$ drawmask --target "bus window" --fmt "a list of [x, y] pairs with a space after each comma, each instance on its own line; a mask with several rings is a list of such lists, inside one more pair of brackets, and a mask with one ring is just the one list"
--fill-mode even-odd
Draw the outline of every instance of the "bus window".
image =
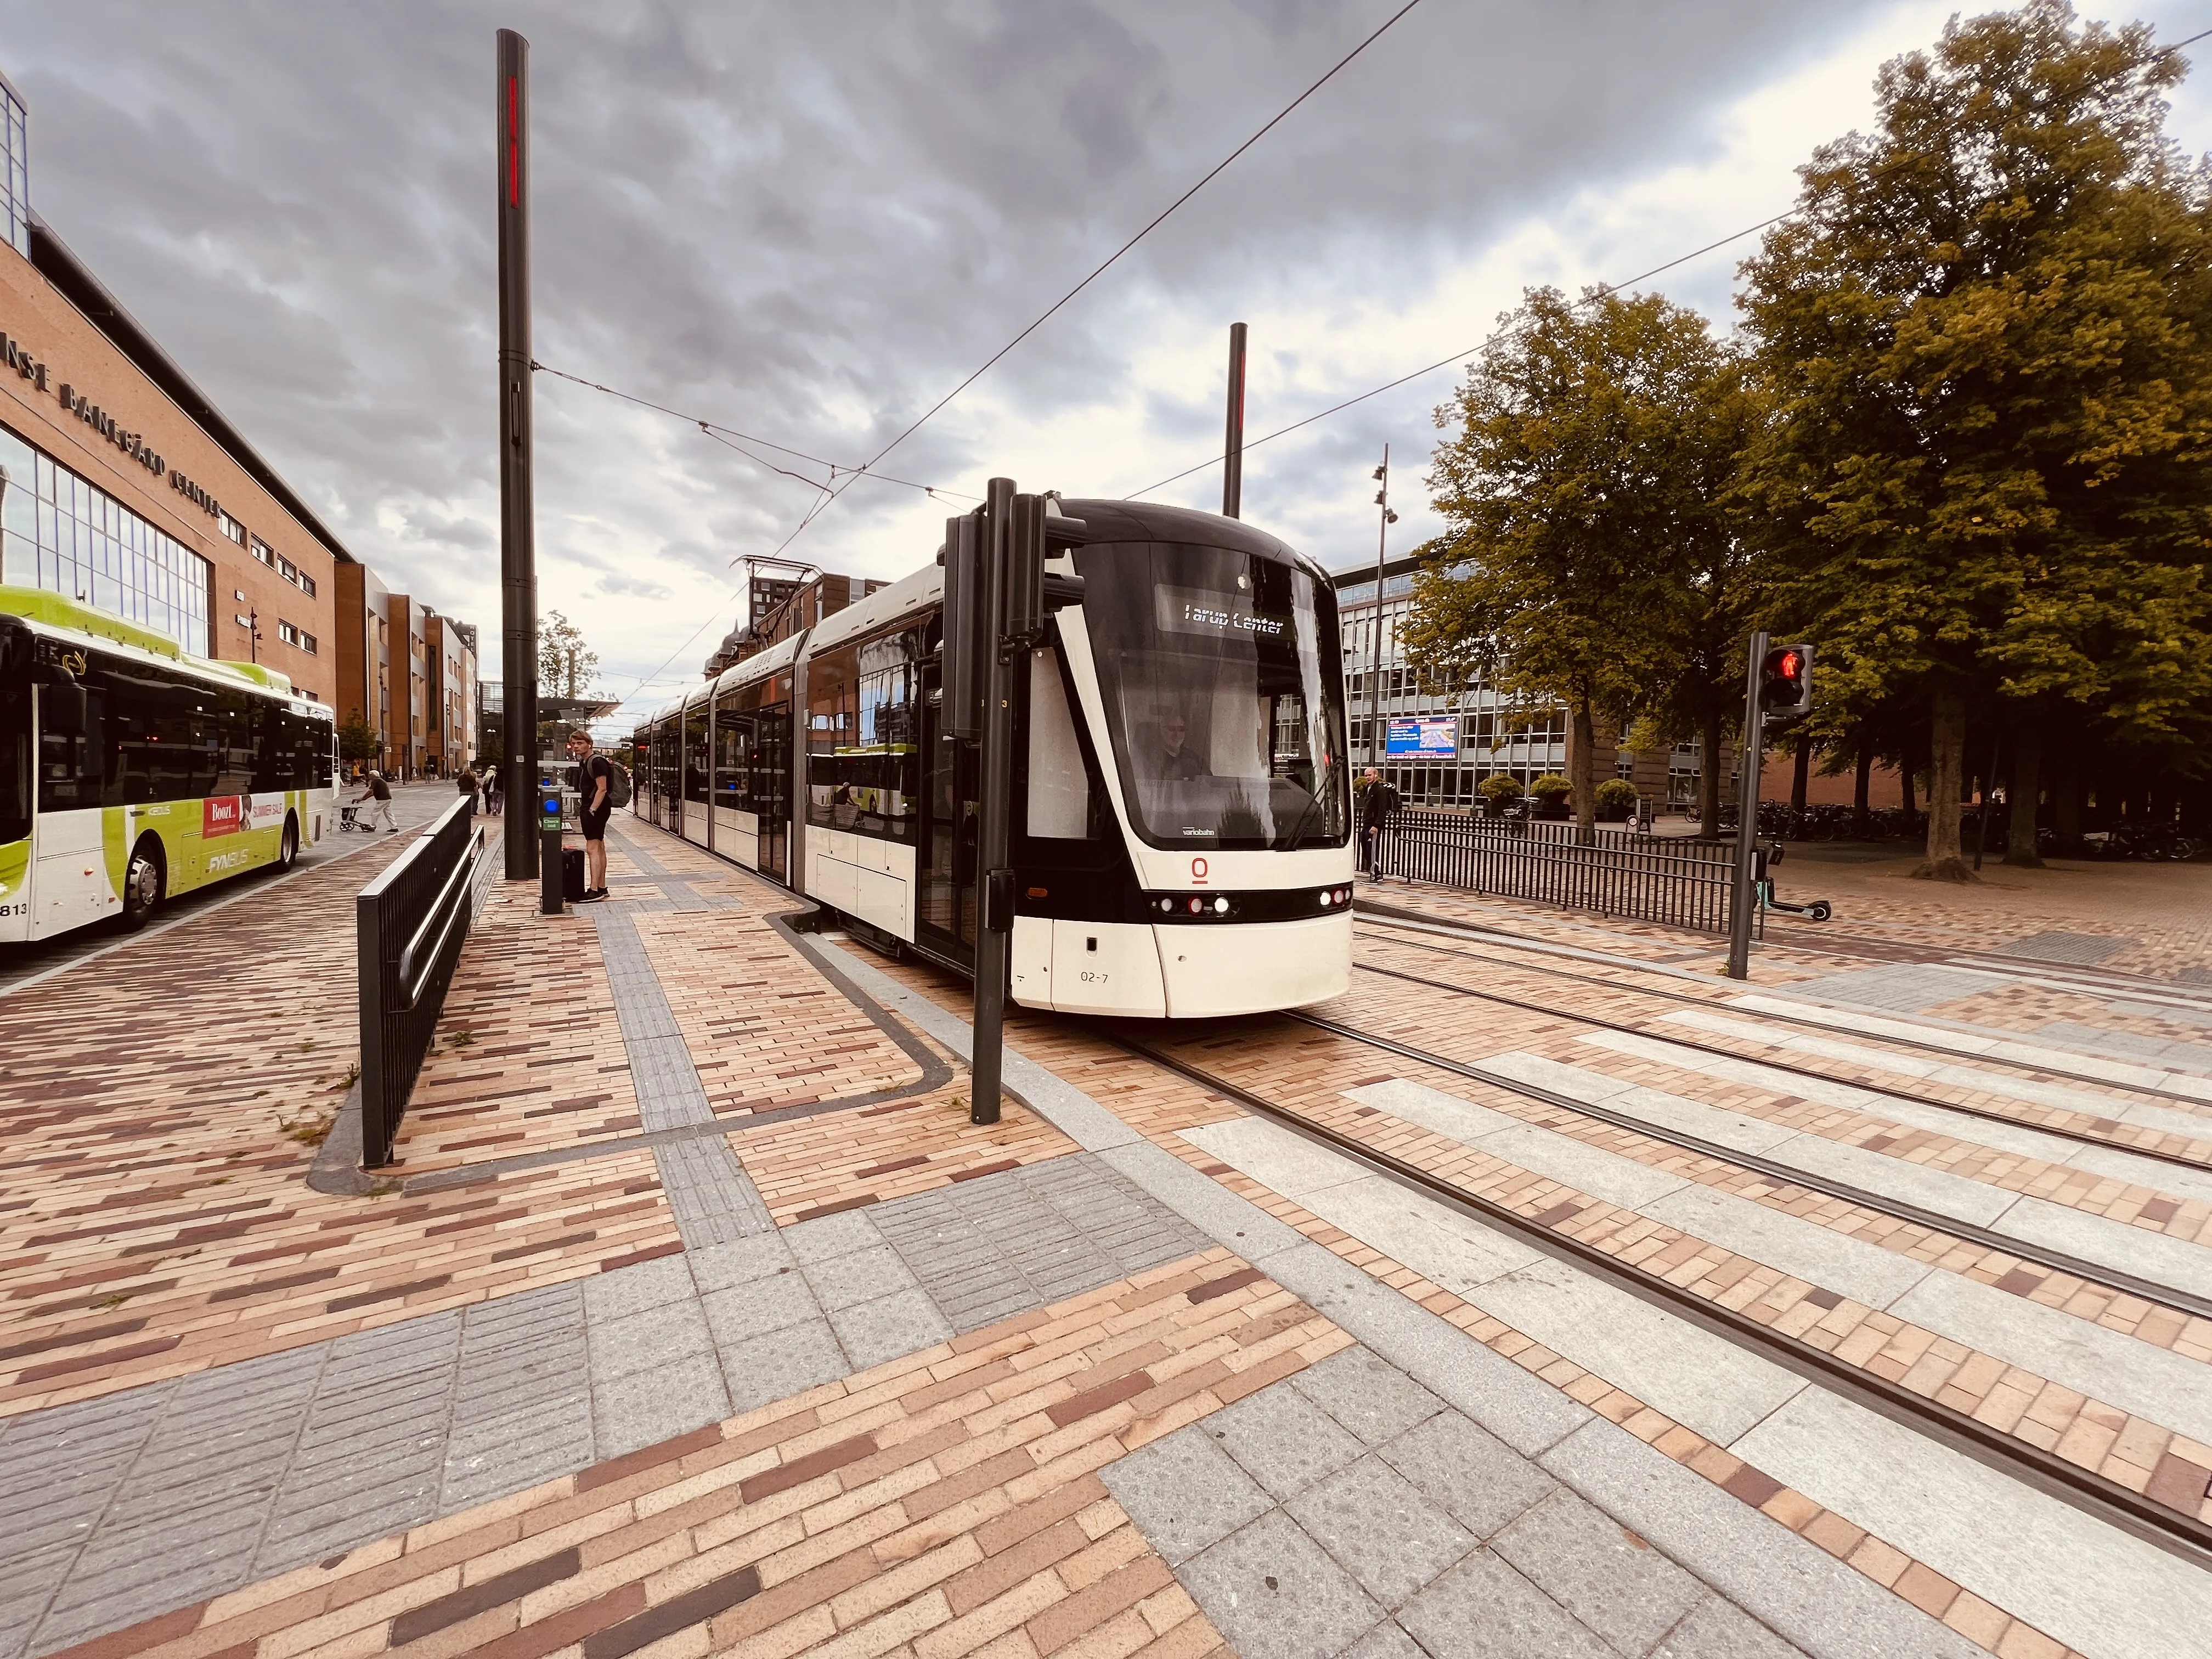
[[29, 835], [32, 802], [29, 732], [29, 693], [25, 685], [0, 686], [0, 843], [20, 840]]
[[40, 733], [38, 810], [50, 811], [99, 807], [103, 804], [106, 741], [104, 689], [96, 680], [85, 683], [86, 714], [82, 735], [42, 729]]
[[108, 755], [105, 804], [109, 805], [148, 804], [197, 796], [191, 761], [193, 694], [188, 690], [150, 675], [132, 674], [124, 665], [106, 665], [103, 675], [112, 745]]

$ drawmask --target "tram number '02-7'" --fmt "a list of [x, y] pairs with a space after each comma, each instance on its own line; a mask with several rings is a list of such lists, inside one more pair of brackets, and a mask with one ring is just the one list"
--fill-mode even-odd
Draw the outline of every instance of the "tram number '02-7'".
[[1098, 970], [1083, 970], [1080, 974], [1080, 979], [1084, 983], [1103, 985], [1109, 982], [1110, 975], [1108, 972]]

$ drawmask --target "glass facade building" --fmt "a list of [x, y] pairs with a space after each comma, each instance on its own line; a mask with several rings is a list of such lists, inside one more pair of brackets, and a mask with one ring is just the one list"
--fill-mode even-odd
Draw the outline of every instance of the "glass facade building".
[[173, 638], [188, 653], [209, 656], [213, 564], [4, 428], [0, 429], [0, 582], [51, 591]]
[[27, 153], [27, 113], [24, 103], [4, 77], [0, 76], [0, 214], [4, 214], [7, 240], [18, 253], [28, 258], [30, 253], [30, 207]]

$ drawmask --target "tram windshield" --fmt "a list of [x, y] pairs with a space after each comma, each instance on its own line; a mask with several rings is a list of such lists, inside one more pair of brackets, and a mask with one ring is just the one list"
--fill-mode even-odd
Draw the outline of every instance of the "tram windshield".
[[1103, 690], [1115, 757], [1137, 834], [1153, 847], [1279, 850], [1344, 844], [1350, 829], [1340, 660], [1334, 597], [1299, 569], [1237, 550], [1188, 545], [1119, 544], [1078, 550], [1078, 568], [1087, 581], [1084, 609]]

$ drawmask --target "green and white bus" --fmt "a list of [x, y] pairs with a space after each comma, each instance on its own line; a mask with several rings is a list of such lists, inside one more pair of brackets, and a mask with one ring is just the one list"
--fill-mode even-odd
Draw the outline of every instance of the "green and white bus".
[[194, 658], [166, 636], [39, 589], [0, 586], [0, 943], [41, 940], [112, 916], [141, 926], [167, 898], [255, 868], [285, 867], [335, 824], [336, 738], [333, 710], [295, 694], [286, 676], [262, 666]]

